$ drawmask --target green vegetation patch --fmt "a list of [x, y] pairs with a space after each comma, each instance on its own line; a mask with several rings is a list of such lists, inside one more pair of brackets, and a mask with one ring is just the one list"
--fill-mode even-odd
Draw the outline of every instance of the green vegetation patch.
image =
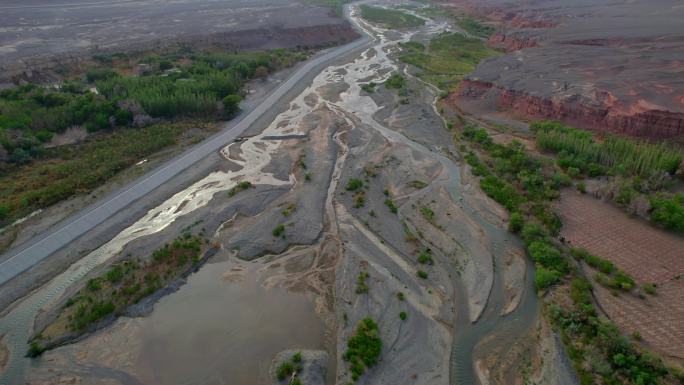
[[484, 24], [468, 15], [463, 15], [457, 19], [456, 24], [469, 34], [475, 37], [485, 39], [494, 33], [494, 28], [490, 26]]
[[[663, 142], [657, 144], [633, 139], [608, 135], [597, 141], [591, 132], [569, 127], [557, 122], [543, 121], [533, 122], [530, 126], [535, 133], [537, 145], [542, 149], [554, 153], [557, 157], [556, 162], [569, 176], [577, 178], [620, 175], [621, 181], [617, 193], [613, 196], [614, 202], [623, 207], [628, 207], [638, 196], [645, 196], [651, 205], [650, 220], [671, 230], [684, 233], [684, 196], [680, 193], [674, 194], [665, 190], [683, 162], [684, 154], [680, 149]], [[577, 187], [580, 192], [585, 192], [586, 188], [584, 182], [578, 182]]]
[[428, 186], [428, 183], [425, 182], [420, 180], [414, 180], [412, 181], [407, 183], [408, 186], [417, 189], [422, 189]]
[[284, 236], [285, 231], [285, 227], [284, 224], [278, 224], [272, 231], [272, 235], [277, 238], [278, 237]]
[[417, 260], [420, 264], [426, 264], [431, 265], [434, 263], [432, 255], [431, 250], [426, 248], [418, 255]]
[[650, 198], [651, 209], [650, 218], [652, 222], [663, 225], [665, 228], [684, 233], [684, 195], [680, 194], [669, 195], [664, 193], [659, 193]]
[[[283, 67], [289, 66], [304, 58], [302, 54], [284, 50], [272, 50], [274, 51], [241, 53], [213, 52], [188, 55], [185, 59], [190, 59], [190, 65], [183, 65], [180, 60], [171, 64], [177, 66], [174, 71], [162, 71], [145, 76], [111, 76], [95, 81], [98, 92], [110, 100], [130, 100], [139, 103], [146, 112], [153, 117], [202, 116], [222, 113], [226, 117], [232, 116], [237, 110], [240, 90], [244, 82], [255, 77], [264, 77], [269, 73]], [[217, 110], [218, 102], [222, 102], [226, 108], [222, 111]]]
[[227, 192], [229, 197], [233, 197], [239, 193], [243, 191], [247, 190], [253, 187], [252, 183], [248, 181], [241, 181]]
[[420, 212], [424, 219], [426, 219], [428, 222], [433, 223], [435, 215], [434, 211], [429, 207], [427, 206], [421, 206], [420, 208]]
[[421, 26], [425, 24], [424, 19], [399, 10], [393, 9], [383, 8], [366, 5], [361, 5], [360, 8], [362, 17], [370, 22], [380, 24], [384, 27], [392, 29], [401, 28], [408, 28]]
[[303, 369], [302, 363], [302, 356], [301, 352], [297, 352], [292, 355], [289, 361], [282, 362], [275, 370], [275, 375], [277, 380], [282, 381], [287, 379], [289, 385], [300, 384], [300, 382], [297, 376]]
[[405, 77], [399, 74], [392, 74], [384, 83], [385, 87], [386, 87], [390, 89], [401, 89], [405, 86], [406, 82]]
[[66, 334], [84, 332], [92, 325], [112, 314], [117, 315], [129, 306], [152, 294], [163, 287], [199, 262], [204, 242], [199, 236], [187, 234], [176, 238], [173, 242], [155, 250], [148, 261], [128, 260], [115, 264], [103, 274], [87, 281], [86, 286], [66, 301], [64, 307], [53, 323], [49, 325], [32, 341], [28, 356], [35, 356], [38, 352], [42, 352], [49, 343]]
[[369, 275], [366, 271], [361, 271], [358, 276], [357, 279], [356, 288], [355, 290], [356, 294], [363, 294], [368, 293], [369, 289], [367, 282]]
[[479, 62], [486, 58], [498, 54], [494, 50], [487, 48], [480, 39], [466, 37], [460, 33], [442, 33], [431, 40], [426, 48], [420, 44], [412, 43], [401, 44], [404, 52], [399, 58], [403, 62], [413, 65], [422, 70], [418, 77], [446, 91], [453, 89], [463, 76], [473, 71]]
[[177, 142], [182, 134], [193, 124], [188, 123], [160, 124], [137, 129], [127, 128], [117, 130], [109, 134], [94, 136], [80, 144], [47, 149], [40, 158], [27, 165], [7, 165], [5, 172], [0, 172], [0, 224], [5, 224], [74, 195], [81, 193], [88, 193], [124, 169], [133, 165], [142, 159]]
[[[238, 112], [242, 86], [248, 80], [290, 65], [307, 57], [303, 52], [280, 50], [262, 52], [237, 53], [221, 52], [178, 52], [146, 57], [138, 61], [121, 56], [127, 67], [141, 65], [146, 69], [142, 75], [123, 75], [108, 67], [90, 68], [81, 78], [62, 83], [59, 87], [45, 87], [29, 84], [0, 91], [0, 180], [0, 226], [7, 224], [38, 209], [43, 208], [76, 194], [89, 192], [123, 169], [151, 154], [175, 143], [183, 132], [198, 124], [164, 124], [132, 129], [151, 121], [148, 116], [166, 119], [226, 119]], [[45, 144], [72, 127], [81, 127], [92, 134], [85, 143], [46, 149]], [[115, 55], [108, 55], [99, 61], [111, 66]], [[97, 92], [89, 90], [94, 86]]]
[[[527, 154], [519, 143], [501, 145], [493, 143], [486, 131], [466, 126], [461, 137], [482, 155], [482, 161], [473, 151], [465, 158], [473, 168], [473, 172], [491, 180], [488, 184], [497, 188], [482, 189], [489, 195], [506, 206], [511, 213], [509, 228], [520, 235], [525, 243], [528, 253], [535, 263], [534, 284], [538, 291], [553, 290], [555, 285], [566, 286], [547, 298], [546, 309], [555, 327], [559, 330], [564, 344], [582, 385], [599, 383], [608, 384], [650, 384], [667, 383], [679, 374], [676, 370], [669, 371], [658, 358], [633, 346], [627, 338], [621, 335], [616, 326], [596, 311], [589, 281], [581, 276], [581, 272], [570, 264], [570, 254], [600, 271], [594, 276], [598, 283], [616, 291], [631, 291], [635, 285], [634, 280], [607, 261], [578, 249], [569, 250], [550, 236], [558, 231], [561, 225], [560, 220], [550, 208], [550, 202], [559, 196], [559, 189], [570, 184], [573, 171], [567, 168], [567, 174], [558, 172], [554, 164], [543, 159], [536, 159]], [[644, 163], [624, 168], [637, 172], [648, 169], [667, 170], [672, 159], [665, 161], [654, 153], [654, 158], [644, 158]], [[612, 161], [596, 164], [608, 168], [619, 158], [620, 151], [606, 150]], [[521, 198], [517, 205], [506, 203], [512, 201], [506, 197], [517, 195]], [[644, 292], [654, 292], [654, 287], [644, 285]], [[502, 194], [502, 185], [505, 191], [510, 189], [510, 193]], [[580, 139], [592, 147], [592, 142]]]
[[343, 359], [350, 364], [350, 368], [353, 380], [356, 381], [364, 372], [366, 368], [370, 368], [376, 364], [382, 348], [382, 342], [379, 333], [377, 324], [370, 318], [365, 318], [358, 323], [354, 336], [352, 334], [347, 343], [347, 349], [343, 355]]
[[397, 214], [398, 210], [398, 208], [395, 204], [394, 201], [388, 198], [388, 199], [385, 200], [384, 203], [392, 213]]
[[353, 178], [349, 179], [345, 187], [347, 191], [355, 191], [363, 187], [363, 181], [359, 179]]
[[590, 132], [565, 126], [561, 123], [548, 121], [532, 122], [530, 126], [535, 133], [537, 145], [544, 150], [550, 151], [558, 155], [558, 165], [564, 168], [574, 167], [591, 176], [599, 176], [606, 172], [601, 167], [609, 168], [618, 173], [648, 177], [655, 173], [665, 172], [672, 175], [676, 172], [682, 161], [683, 155], [681, 151], [664, 142], [657, 144], [609, 135], [600, 141], [595, 141]]

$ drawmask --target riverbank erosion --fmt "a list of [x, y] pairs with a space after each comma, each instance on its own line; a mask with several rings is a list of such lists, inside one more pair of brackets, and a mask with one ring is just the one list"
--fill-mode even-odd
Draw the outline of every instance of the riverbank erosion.
[[450, 97], [451, 102], [468, 111], [494, 115], [502, 113], [522, 119], [553, 119], [584, 128], [650, 138], [681, 138], [684, 133], [684, 81], [681, 75], [681, 56], [684, 51], [684, 37], [680, 22], [684, 12], [675, 0], [658, 2], [638, 1], [617, 4], [601, 1], [591, 3], [554, 1], [543, 4], [518, 6], [495, 0], [474, 3], [466, 0], [457, 0], [449, 3], [457, 8], [494, 21], [499, 29], [487, 40], [490, 46], [505, 50], [508, 54], [486, 59], [476, 68]]

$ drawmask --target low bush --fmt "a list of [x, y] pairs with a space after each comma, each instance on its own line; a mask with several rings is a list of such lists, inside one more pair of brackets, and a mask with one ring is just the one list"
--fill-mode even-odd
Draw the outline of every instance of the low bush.
[[522, 214], [518, 212], [515, 212], [510, 215], [509, 219], [508, 228], [510, 232], [515, 233], [519, 233], [522, 229], [524, 225], [524, 220]]
[[430, 207], [426, 206], [422, 206], [420, 209], [420, 212], [424, 219], [431, 223], [433, 222], [435, 213], [434, 212]]
[[538, 291], [543, 290], [549, 287], [558, 282], [560, 278], [560, 274], [556, 271], [550, 270], [539, 266], [535, 269], [534, 280], [535, 286]]
[[368, 293], [369, 289], [367, 285], [367, 280], [369, 276], [368, 272], [362, 271], [358, 275], [357, 279], [356, 288], [355, 290], [356, 294], [363, 294]]
[[384, 202], [384, 203], [389, 209], [392, 213], [397, 214], [398, 210], [398, 208], [391, 199], [386, 199]]
[[405, 85], [405, 79], [402, 75], [398, 74], [394, 74], [388, 78], [385, 82], [384, 84], [386, 88], [393, 89], [400, 89], [404, 87]]
[[364, 372], [366, 368], [370, 368], [376, 364], [382, 348], [382, 342], [379, 333], [377, 324], [370, 318], [365, 318], [358, 323], [354, 336], [353, 334], [347, 342], [347, 349], [342, 356], [344, 360], [350, 364], [350, 368], [353, 380], [356, 381]]
[[248, 181], [242, 181], [238, 183], [228, 191], [228, 197], [232, 197], [239, 193], [239, 192], [244, 191], [248, 189], [253, 187], [252, 183]]
[[282, 224], [278, 224], [272, 231], [272, 235], [275, 237], [279, 237], [283, 236], [285, 231], [285, 226]]
[[528, 246], [528, 251], [534, 262], [550, 270], [556, 271], [562, 274], [568, 273], [570, 269], [568, 262], [562, 255], [559, 249], [547, 242], [543, 241], [533, 241]]
[[425, 249], [418, 255], [417, 259], [420, 264], [427, 264], [431, 265], [434, 263], [430, 249]]
[[513, 186], [502, 180], [492, 175], [488, 175], [480, 180], [480, 188], [490, 197], [510, 211], [515, 211], [523, 200], [521, 196], [517, 192]]
[[651, 209], [650, 218], [653, 222], [663, 225], [665, 228], [684, 233], [684, 195], [680, 194], [675, 194], [670, 196], [660, 193], [650, 198]]
[[615, 268], [612, 262], [609, 261], [596, 256], [589, 253], [583, 249], [574, 248], [570, 250], [572, 255], [576, 258], [585, 261], [589, 265], [605, 274], [611, 274], [614, 272]]
[[363, 181], [359, 179], [351, 178], [353, 179], [349, 179], [345, 187], [347, 191], [355, 191], [363, 187]]

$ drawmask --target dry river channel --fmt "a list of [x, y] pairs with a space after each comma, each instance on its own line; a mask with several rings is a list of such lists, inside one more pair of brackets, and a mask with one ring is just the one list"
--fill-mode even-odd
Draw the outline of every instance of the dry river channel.
[[[532, 272], [519, 241], [505, 230], [505, 214], [473, 184], [434, 106], [437, 92], [410, 74], [395, 58], [399, 43], [430, 37], [450, 29], [449, 24], [428, 19], [422, 28], [389, 31], [361, 20], [357, 5], [347, 7], [347, 18], [373, 40], [349, 60], [325, 68], [268, 126], [249, 129], [255, 135], [222, 148], [214, 171], [180, 191], [37, 290], [9, 307], [0, 321], [0, 334], [11, 355], [0, 384], [53, 383], [74, 378], [84, 383], [161, 384], [271, 384], [270, 361], [286, 348], [319, 351], [330, 356], [326, 383], [345, 383], [351, 378], [341, 355], [357, 321], [369, 315], [378, 322], [383, 342], [381, 361], [356, 382], [366, 384], [437, 383], [470, 385], [478, 383], [474, 362], [492, 351], [511, 348], [521, 336], [528, 334], [538, 318], [537, 300], [531, 283]], [[35, 325], [44, 323], [85, 280], [128, 255], [147, 255], [159, 245], [176, 237], [184, 229], [201, 229], [220, 249], [202, 268], [152, 303], [145, 316], [124, 316], [70, 344], [53, 349], [34, 361], [23, 356]], [[394, 73], [407, 74], [407, 97], [380, 85], [371, 95], [360, 88], [371, 82], [381, 84]], [[415, 253], [429, 247], [435, 260], [428, 281], [416, 277]], [[368, 273], [369, 294], [359, 295], [354, 289], [360, 270]], [[349, 178], [365, 179], [365, 187], [359, 192], [345, 191]], [[241, 181], [249, 181], [254, 187], [230, 197], [227, 192]], [[271, 229], [283, 222], [285, 237], [274, 237]], [[385, 207], [390, 199], [397, 205], [396, 215]], [[399, 309], [409, 312], [406, 322], [399, 321]], [[430, 220], [418, 208], [432, 207]], [[398, 290], [407, 296], [403, 303], [396, 300]], [[414, 180], [425, 181], [418, 187], [406, 187]], [[506, 259], [517, 254], [516, 264]]]

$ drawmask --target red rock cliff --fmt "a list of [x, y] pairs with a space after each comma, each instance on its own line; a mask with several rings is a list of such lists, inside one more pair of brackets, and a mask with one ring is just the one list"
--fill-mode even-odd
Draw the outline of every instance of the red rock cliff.
[[486, 99], [493, 103], [498, 110], [505, 110], [522, 118], [558, 120], [581, 127], [593, 129], [599, 129], [634, 136], [640, 136], [656, 138], [666, 138], [684, 135], [684, 114], [651, 108], [646, 104], [638, 104], [626, 107], [612, 102], [609, 92], [598, 92], [595, 98], [591, 100], [575, 97], [564, 99], [546, 99], [530, 95], [524, 92], [500, 88], [490, 83], [467, 80], [463, 80], [459, 87], [449, 98], [449, 102], [458, 104], [458, 98]]

